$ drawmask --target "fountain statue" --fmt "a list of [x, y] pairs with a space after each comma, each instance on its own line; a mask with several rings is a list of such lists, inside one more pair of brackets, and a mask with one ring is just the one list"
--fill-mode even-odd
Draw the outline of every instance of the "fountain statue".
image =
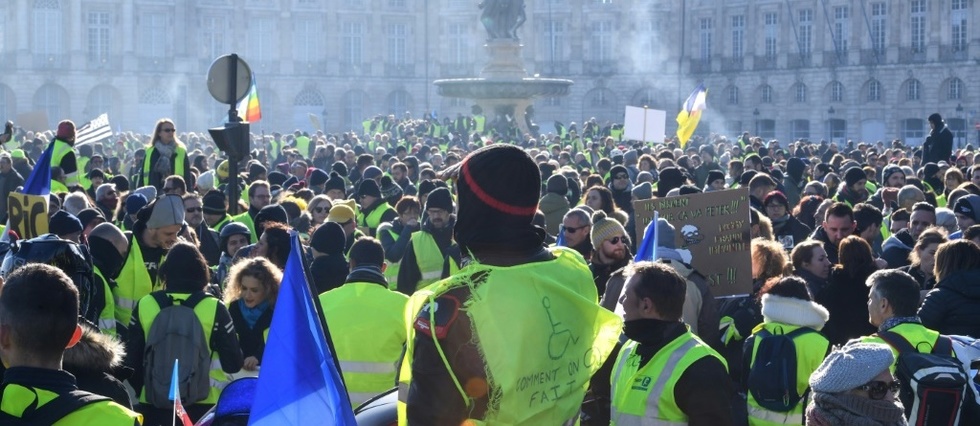
[[487, 32], [488, 38], [485, 45], [489, 58], [479, 77], [434, 80], [441, 96], [473, 100], [482, 110], [497, 115], [487, 117], [488, 123], [505, 119], [517, 123], [523, 132], [530, 132], [526, 115], [535, 98], [566, 96], [573, 82], [567, 79], [528, 77], [521, 54], [522, 46], [517, 31], [527, 20], [524, 0], [484, 0], [478, 5], [482, 9], [480, 20]]

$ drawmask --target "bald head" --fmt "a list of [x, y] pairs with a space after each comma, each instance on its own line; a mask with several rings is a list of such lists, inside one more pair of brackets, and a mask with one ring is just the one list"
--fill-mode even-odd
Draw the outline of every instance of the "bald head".
[[124, 233], [112, 223], [105, 222], [96, 226], [89, 235], [88, 239], [96, 238], [100, 238], [112, 244], [116, 248], [120, 255], [125, 255], [128, 250], [128, 241]]

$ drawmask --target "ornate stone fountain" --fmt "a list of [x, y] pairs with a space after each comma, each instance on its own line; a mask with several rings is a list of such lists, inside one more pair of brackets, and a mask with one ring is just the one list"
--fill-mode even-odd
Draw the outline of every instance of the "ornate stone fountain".
[[478, 6], [483, 9], [481, 20], [487, 31], [488, 39], [484, 46], [488, 52], [489, 60], [478, 77], [435, 80], [434, 84], [438, 87], [438, 93], [442, 96], [473, 100], [487, 115], [488, 128], [492, 122], [510, 117], [520, 128], [523, 132], [529, 132], [526, 117], [528, 108], [536, 97], [553, 97], [566, 96], [573, 81], [565, 79], [529, 77], [521, 55], [522, 46], [517, 35], [517, 30], [526, 20], [524, 0], [485, 0]]

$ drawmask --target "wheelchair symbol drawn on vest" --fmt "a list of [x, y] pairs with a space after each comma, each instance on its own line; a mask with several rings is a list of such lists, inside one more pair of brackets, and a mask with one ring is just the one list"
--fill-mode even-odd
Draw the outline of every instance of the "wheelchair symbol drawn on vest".
[[556, 322], [551, 310], [551, 305], [550, 298], [546, 296], [542, 298], [542, 304], [548, 316], [552, 328], [552, 332], [548, 340], [548, 349], [549, 357], [553, 360], [557, 360], [563, 357], [569, 346], [578, 342], [579, 337], [574, 335], [567, 328], [561, 327], [562, 322]]

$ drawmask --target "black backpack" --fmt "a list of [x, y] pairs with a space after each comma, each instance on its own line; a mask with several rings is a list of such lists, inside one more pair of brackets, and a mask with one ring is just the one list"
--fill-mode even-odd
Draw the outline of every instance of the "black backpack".
[[[19, 425], [50, 426], [63, 418], [87, 405], [112, 400], [108, 397], [79, 390], [75, 390], [60, 395], [42, 406], [34, 409], [30, 407], [23, 413], [22, 417], [16, 417], [0, 410], [0, 424], [7, 425]], [[4, 391], [0, 389], [0, 396]]]
[[889, 331], [877, 333], [879, 337], [899, 352], [896, 367], [896, 374], [901, 383], [900, 399], [904, 405], [909, 424], [914, 426], [935, 425], [958, 425], [966, 397], [972, 397], [971, 391], [966, 387], [972, 384], [961, 363], [952, 356], [953, 351], [952, 342], [949, 337], [940, 335], [930, 353], [921, 353], [899, 334]]
[[817, 333], [809, 327], [801, 327], [786, 334], [773, 334], [764, 329], [755, 334], [754, 339], [761, 339], [758, 346], [748, 377], [748, 390], [759, 405], [767, 410], [775, 412], [788, 412], [798, 405], [805, 395], [800, 395], [797, 390], [797, 363], [796, 348], [793, 342], [795, 338], [808, 333]]

